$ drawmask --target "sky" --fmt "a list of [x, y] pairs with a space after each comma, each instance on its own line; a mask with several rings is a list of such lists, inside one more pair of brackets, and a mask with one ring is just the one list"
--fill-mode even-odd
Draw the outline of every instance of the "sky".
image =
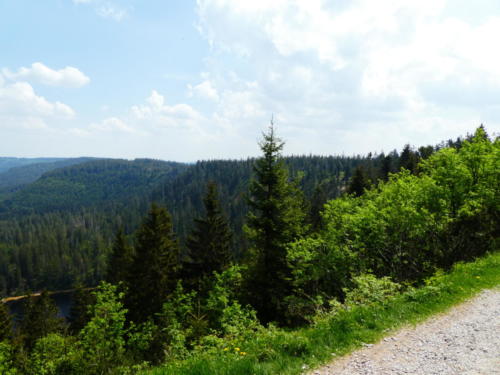
[[407, 143], [417, 146], [431, 144], [470, 133], [483, 122], [490, 135], [500, 133], [500, 2], [496, 0], [272, 0], [0, 0], [0, 156], [33, 157], [66, 157], [87, 156], [125, 158], [150, 158], [191, 162], [202, 159], [232, 159], [260, 155], [258, 143], [272, 117], [278, 134], [285, 142], [284, 154], [362, 154], [400, 149]]

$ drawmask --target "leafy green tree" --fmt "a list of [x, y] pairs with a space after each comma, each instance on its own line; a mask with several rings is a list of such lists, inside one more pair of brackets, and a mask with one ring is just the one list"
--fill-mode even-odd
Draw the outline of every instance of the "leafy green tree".
[[84, 327], [79, 336], [83, 352], [86, 374], [106, 374], [111, 373], [111, 370], [124, 362], [126, 329], [125, 330], [126, 314], [127, 310], [123, 307], [123, 293], [117, 291], [117, 286], [102, 281], [95, 293], [96, 303], [90, 309], [92, 317], [88, 324]]
[[0, 342], [5, 341], [9, 341], [12, 337], [12, 317], [10, 314], [8, 306], [4, 303], [0, 301]]
[[117, 284], [121, 282], [126, 282], [133, 258], [133, 248], [127, 244], [126, 238], [122, 227], [120, 228], [116, 234], [111, 253], [108, 261], [106, 277], [106, 281], [113, 284]]
[[220, 272], [227, 268], [231, 263], [232, 259], [232, 235], [227, 221], [223, 214], [219, 204], [217, 188], [215, 183], [211, 182], [207, 185], [207, 191], [203, 201], [205, 208], [205, 217], [195, 220], [195, 227], [187, 242], [188, 253], [190, 261], [186, 266], [186, 274], [194, 275], [195, 286], [198, 290], [202, 289], [201, 283], [207, 276], [211, 276], [213, 272]]
[[4, 341], [0, 341], [0, 374], [5, 375], [16, 375], [20, 374], [16, 369], [14, 365], [14, 355], [12, 347], [8, 342]]
[[136, 247], [128, 282], [127, 305], [130, 312], [130, 319], [137, 323], [143, 322], [161, 311], [162, 306], [168, 296], [175, 288], [180, 269], [180, 260], [179, 247], [173, 231], [171, 217], [165, 208], [152, 204], [149, 212], [136, 234]]
[[71, 336], [64, 336], [56, 333], [52, 333], [42, 338], [38, 339], [31, 354], [29, 361], [29, 375], [57, 375], [61, 374], [76, 375], [83, 375], [89, 373], [84, 367], [82, 350], [78, 346], [75, 337]]
[[275, 321], [283, 321], [285, 310], [283, 299], [291, 292], [290, 277], [290, 269], [287, 263], [287, 245], [304, 234], [306, 229], [303, 197], [296, 185], [288, 180], [288, 173], [281, 158], [281, 154], [284, 144], [275, 134], [272, 122], [269, 131], [263, 135], [263, 139], [259, 145], [264, 155], [255, 162], [254, 171], [255, 178], [250, 183], [250, 197], [248, 202], [251, 211], [248, 217], [247, 232], [253, 246], [254, 265], [250, 269], [249, 284], [250, 298], [261, 319], [266, 322]]

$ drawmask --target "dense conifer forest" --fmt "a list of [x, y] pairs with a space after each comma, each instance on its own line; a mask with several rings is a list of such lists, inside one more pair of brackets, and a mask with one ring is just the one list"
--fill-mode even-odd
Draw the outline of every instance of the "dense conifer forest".
[[435, 146], [415, 148], [407, 144], [400, 152], [361, 156], [281, 156], [286, 147], [271, 125], [260, 142], [261, 158], [236, 161], [201, 161], [193, 165], [147, 160], [89, 160], [45, 172], [40, 178], [11, 190], [0, 202], [0, 295], [5, 296], [31, 291], [76, 288], [70, 321], [57, 318], [57, 310], [47, 291], [25, 301], [23, 318], [13, 327], [6, 306], [0, 303], [0, 372], [7, 374], [132, 374], [156, 365], [177, 363], [186, 359], [236, 348], [239, 356], [247, 355], [238, 347], [254, 336], [275, 334], [278, 329], [307, 326], [326, 314], [335, 314], [341, 307], [369, 303], [420, 285], [441, 270], [448, 270], [459, 261], [470, 261], [498, 249], [500, 201], [500, 139], [492, 139], [481, 125], [472, 135]]

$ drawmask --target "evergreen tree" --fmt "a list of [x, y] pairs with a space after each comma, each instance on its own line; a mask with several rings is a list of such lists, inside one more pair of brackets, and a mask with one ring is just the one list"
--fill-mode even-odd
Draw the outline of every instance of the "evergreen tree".
[[12, 317], [10, 314], [9, 309], [7, 305], [1, 301], [0, 302], [0, 342], [10, 340], [12, 336]]
[[47, 291], [43, 291], [38, 297], [26, 296], [23, 311], [23, 317], [20, 324], [21, 331], [23, 338], [26, 347], [30, 350], [38, 339], [43, 337], [50, 333], [55, 333], [64, 331], [65, 325], [63, 319], [58, 316], [58, 309], [54, 301], [49, 295]]
[[416, 174], [417, 170], [417, 167], [419, 160], [418, 154], [414, 151], [413, 150], [409, 144], [406, 144], [403, 149], [400, 156], [399, 165], [399, 170], [404, 169], [402, 168], [409, 170], [412, 174]]
[[389, 174], [393, 172], [392, 167], [393, 158], [392, 158], [391, 154], [387, 154], [389, 155], [384, 156], [382, 160], [380, 172], [381, 173], [381, 177], [383, 181], [387, 181], [389, 178]]
[[167, 297], [175, 288], [179, 272], [179, 247], [173, 231], [171, 216], [166, 209], [153, 203], [148, 214], [136, 234], [136, 248], [127, 285], [128, 286], [127, 303], [130, 314], [130, 319], [136, 322], [142, 322], [160, 311]]
[[361, 165], [355, 168], [355, 170], [348, 187], [347, 192], [354, 195], [358, 197], [364, 193], [365, 189], [369, 189], [371, 185], [371, 181], [366, 172], [364, 167]]
[[106, 280], [108, 283], [115, 284], [126, 281], [129, 270], [132, 263], [133, 255], [133, 249], [127, 243], [123, 228], [120, 228], [116, 234], [112, 249], [108, 262], [106, 276]]
[[263, 322], [276, 321], [283, 322], [285, 312], [284, 297], [291, 293], [290, 276], [290, 270], [287, 263], [287, 245], [305, 233], [305, 218], [303, 197], [296, 185], [288, 181], [288, 173], [281, 158], [281, 152], [284, 144], [275, 134], [272, 122], [269, 131], [263, 135], [263, 140], [259, 145], [264, 155], [255, 162], [254, 169], [255, 178], [251, 181], [249, 204], [251, 211], [248, 217], [247, 233], [253, 245], [254, 262], [249, 279], [248, 287], [251, 301]]
[[70, 328], [73, 333], [77, 333], [89, 322], [91, 317], [89, 308], [95, 303], [95, 295], [88, 289], [83, 288], [80, 284], [76, 289], [73, 295], [72, 302], [69, 319], [70, 324]]
[[[188, 253], [190, 261], [186, 266], [190, 278], [196, 283], [200, 283], [203, 278], [211, 275], [214, 271], [221, 272], [229, 266], [232, 260], [232, 245], [231, 247], [232, 235], [227, 221], [222, 213], [218, 199], [217, 185], [213, 182], [208, 182], [206, 195], [203, 200], [205, 209], [205, 216], [200, 219], [195, 219], [195, 227], [187, 242]], [[196, 287], [200, 290], [200, 285], [193, 285]]]

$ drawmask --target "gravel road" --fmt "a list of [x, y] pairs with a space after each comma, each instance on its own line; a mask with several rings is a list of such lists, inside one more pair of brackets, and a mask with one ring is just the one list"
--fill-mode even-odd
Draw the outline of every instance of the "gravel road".
[[500, 289], [485, 291], [469, 301], [460, 305], [441, 315], [436, 316], [413, 328], [406, 328], [374, 345], [365, 344], [363, 348], [326, 366], [311, 372], [310, 375], [346, 375], [362, 374], [366, 375], [379, 374], [389, 375], [402, 374], [442, 375], [451, 374], [470, 375], [475, 374], [500, 374]]

